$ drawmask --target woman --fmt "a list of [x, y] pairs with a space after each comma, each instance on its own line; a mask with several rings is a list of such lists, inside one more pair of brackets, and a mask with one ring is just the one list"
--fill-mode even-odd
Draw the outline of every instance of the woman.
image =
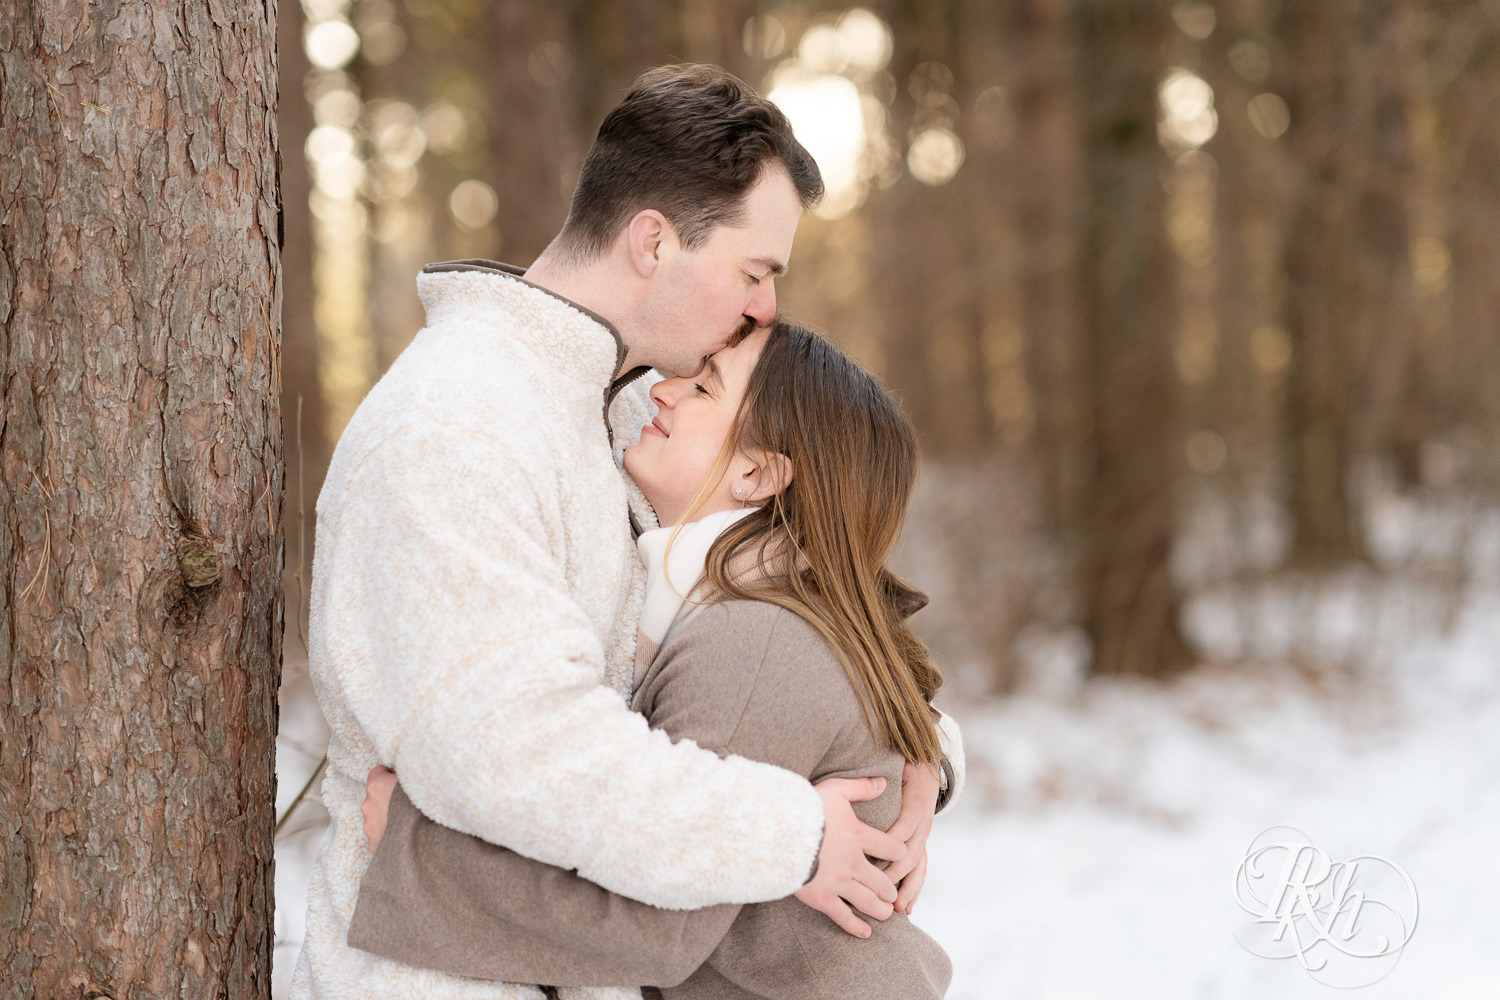
[[[667, 526], [641, 536], [650, 575], [632, 705], [673, 738], [779, 765], [811, 778], [877, 774], [887, 779], [883, 793], [858, 809], [861, 820], [882, 829], [896, 819], [904, 764], [938, 765], [941, 757], [933, 697], [941, 676], [905, 619], [926, 600], [885, 568], [905, 515], [914, 479], [916, 450], [911, 426], [887, 392], [821, 336], [782, 321], [715, 355], [699, 379], [667, 379], [651, 389], [659, 413], [625, 454], [625, 466]], [[615, 896], [573, 875], [435, 825], [396, 792], [380, 850], [365, 876], [349, 943], [407, 963], [467, 976], [583, 987], [625, 982], [656, 986], [664, 998], [941, 997], [952, 972], [944, 952], [899, 912], [876, 924], [866, 941], [850, 935], [796, 899], [673, 913]], [[442, 926], [401, 920], [423, 894], [441, 902]], [[884, 918], [892, 908], [872, 895], [847, 901], [865, 914]], [[394, 856], [419, 862], [396, 872], [382, 860]], [[866, 927], [851, 911], [846, 926]]]

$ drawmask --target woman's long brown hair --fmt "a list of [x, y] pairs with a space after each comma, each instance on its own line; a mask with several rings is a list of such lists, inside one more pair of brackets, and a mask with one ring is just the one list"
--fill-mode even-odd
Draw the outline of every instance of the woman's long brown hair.
[[926, 596], [895, 576], [885, 565], [901, 531], [915, 480], [917, 453], [914, 430], [894, 399], [878, 382], [819, 334], [778, 319], [753, 371], [725, 450], [780, 453], [791, 459], [792, 481], [758, 511], [732, 525], [712, 544], [704, 578], [717, 596], [770, 602], [797, 614], [818, 629], [838, 655], [861, 700], [873, 736], [915, 763], [937, 763], [941, 754], [931, 699], [943, 680], [927, 649], [908, 627], [907, 618], [926, 604]]

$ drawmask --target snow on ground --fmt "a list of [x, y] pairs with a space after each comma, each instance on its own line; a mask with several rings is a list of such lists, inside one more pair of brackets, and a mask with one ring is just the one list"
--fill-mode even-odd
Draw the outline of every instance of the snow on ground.
[[[935, 826], [929, 879], [914, 918], [950, 950], [956, 968], [951, 1000], [1254, 1000], [1336, 996], [1291, 962], [1251, 956], [1234, 940], [1252, 921], [1233, 901], [1234, 873], [1252, 839], [1270, 825], [1296, 826], [1336, 860], [1367, 854], [1386, 857], [1409, 871], [1421, 898], [1418, 929], [1392, 973], [1353, 995], [1370, 1000], [1476, 1000], [1500, 997], [1500, 708], [1500, 594], [1490, 589], [1462, 604], [1420, 588], [1357, 577], [1315, 588], [1274, 586], [1254, 594], [1205, 593], [1188, 611], [1190, 630], [1211, 652], [1276, 658], [1201, 670], [1167, 687], [1133, 683], [1074, 685], [1054, 677], [1031, 693], [988, 704], [947, 706], [965, 726], [970, 764], [968, 796]], [[323, 820], [315, 803], [302, 808], [278, 841], [274, 996], [284, 996], [301, 935], [307, 873]], [[278, 763], [283, 810], [313, 768], [326, 735], [290, 635]], [[1308, 635], [1286, 626], [1297, 619], [1320, 625]]]
[[[1296, 964], [1252, 956], [1235, 941], [1254, 923], [1234, 902], [1233, 877], [1253, 838], [1270, 825], [1296, 826], [1336, 861], [1364, 854], [1383, 856], [1407, 870], [1420, 894], [1418, 929], [1388, 977], [1353, 994], [1371, 1000], [1500, 998], [1500, 709], [1500, 594], [1471, 600], [1447, 633], [1411, 625], [1404, 648], [1384, 654], [1376, 647], [1358, 668], [1324, 669], [1254, 666], [1203, 670], [1163, 690], [1143, 684], [1093, 684], [1068, 696], [1018, 696], [990, 706], [953, 710], [965, 728], [971, 772], [969, 798], [935, 825], [928, 882], [914, 919], [950, 950], [956, 968], [951, 1000], [1129, 1000], [1133, 998], [1295, 998], [1337, 995]], [[1349, 614], [1363, 609], [1355, 631], [1378, 637], [1402, 604], [1425, 607], [1408, 588], [1333, 590], [1310, 615], [1347, 635]], [[1362, 978], [1370, 960], [1342, 959], [1337, 974]]]
[[[299, 804], [277, 836], [275, 848], [275, 942], [272, 961], [272, 1000], [283, 1000], [287, 995], [305, 927], [306, 891], [315, 854], [328, 817], [317, 796], [318, 787], [315, 781], [303, 802]], [[284, 816], [321, 761], [329, 730], [318, 706], [308, 673], [305, 646], [290, 625], [284, 641], [283, 677], [280, 698], [281, 720], [277, 743], [277, 816]], [[287, 615], [291, 618], [296, 609], [293, 604]], [[287, 595], [295, 593], [289, 585]]]

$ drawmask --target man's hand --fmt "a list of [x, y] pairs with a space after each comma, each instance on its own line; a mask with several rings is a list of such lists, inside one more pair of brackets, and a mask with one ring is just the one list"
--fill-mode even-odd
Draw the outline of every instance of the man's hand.
[[370, 852], [375, 854], [386, 828], [390, 802], [398, 780], [395, 771], [383, 765], [378, 765], [369, 772], [367, 779], [367, 793], [361, 807], [361, 812], [364, 819], [363, 828]]
[[906, 845], [906, 856], [889, 867], [885, 873], [901, 887], [894, 908], [909, 915], [924, 883], [927, 869], [925, 847], [932, 826], [939, 788], [939, 772], [935, 765], [914, 765], [908, 762], [904, 767], [902, 783], [902, 807], [896, 823], [886, 832]]
[[851, 907], [882, 921], [890, 916], [898, 896], [895, 881], [869, 861], [870, 857], [896, 862], [906, 856], [906, 848], [900, 839], [865, 825], [855, 816], [850, 802], [873, 800], [885, 790], [885, 779], [877, 778], [831, 778], [813, 786], [823, 800], [825, 816], [824, 834], [814, 878], [795, 893], [797, 899], [830, 917], [838, 926], [856, 937], [869, 938], [872, 929], [855, 915]]

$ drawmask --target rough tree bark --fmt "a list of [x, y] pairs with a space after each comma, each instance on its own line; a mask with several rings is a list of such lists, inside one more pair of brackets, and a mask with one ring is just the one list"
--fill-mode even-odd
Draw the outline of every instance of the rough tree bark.
[[1171, 361], [1176, 322], [1174, 278], [1164, 216], [1163, 155], [1157, 136], [1157, 88], [1165, 67], [1160, 64], [1167, 10], [1159, 0], [1104, 4], [1091, 0], [1075, 0], [1079, 31], [1078, 67], [1084, 134], [1084, 222], [1080, 245], [1080, 324], [1088, 350], [1092, 406], [1092, 469], [1080, 580], [1085, 622], [1093, 644], [1093, 673], [1163, 676], [1189, 664], [1177, 621], [1180, 598], [1168, 567], [1174, 527], [1178, 389]]
[[275, 6], [198, 0], [79, 3], [34, 0], [0, 7], [0, 145], [0, 361], [3, 392], [0, 439], [0, 822], [5, 848], [0, 884], [0, 997], [264, 997], [270, 975], [275, 699], [281, 636], [280, 431], [278, 397]]

